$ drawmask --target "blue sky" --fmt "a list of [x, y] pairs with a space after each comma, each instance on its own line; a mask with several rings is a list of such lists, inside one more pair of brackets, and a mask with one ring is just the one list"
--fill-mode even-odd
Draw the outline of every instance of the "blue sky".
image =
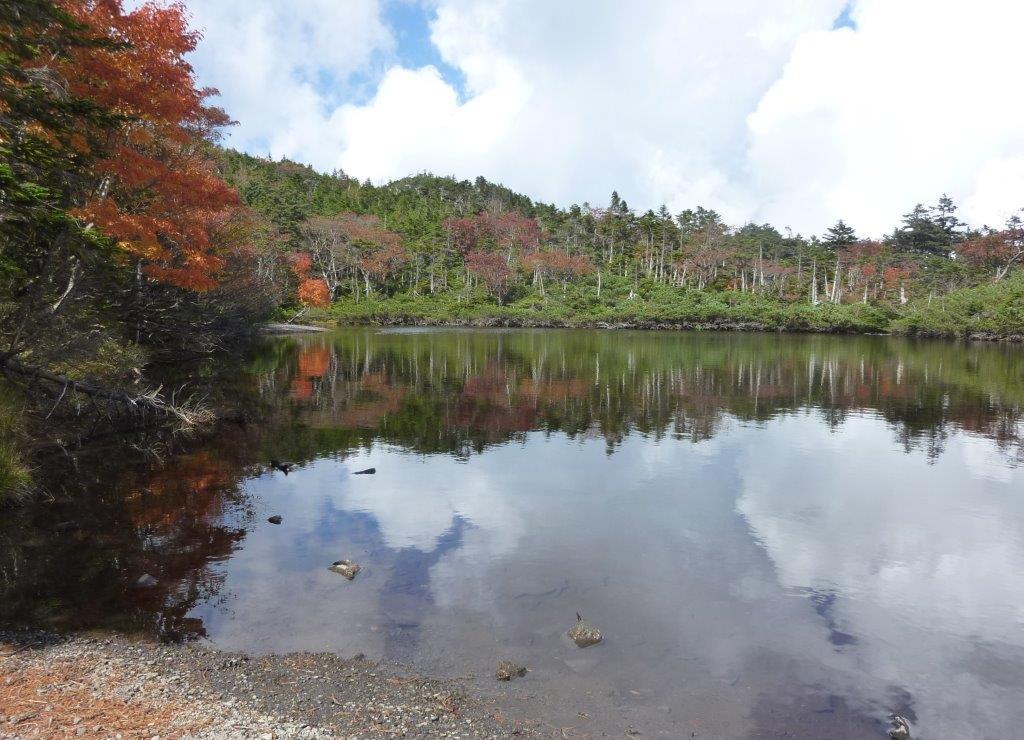
[[391, 0], [383, 7], [383, 17], [387, 25], [391, 28], [396, 41], [395, 58], [398, 64], [408, 68], [419, 68], [430, 65], [438, 69], [444, 81], [459, 91], [460, 96], [464, 96], [465, 77], [459, 70], [448, 65], [442, 58], [439, 51], [430, 38], [430, 23], [434, 17], [434, 9], [425, 3], [408, 0]]
[[854, 4], [850, 2], [842, 10], [833, 23], [833, 29], [849, 28], [855, 31], [857, 27], [853, 17]]
[[[733, 221], [766, 221], [804, 233], [818, 233], [841, 217], [865, 235], [880, 235], [917, 202], [933, 202], [943, 191], [952, 195], [972, 224], [998, 223], [1024, 204], [1024, 98], [1007, 94], [1018, 83], [1017, 30], [1024, 25], [1024, 4], [993, 0], [744, 0], [651, 0], [638, 4], [601, 0], [185, 0], [205, 37], [194, 59], [200, 82], [221, 89], [221, 103], [239, 123], [228, 135], [228, 144], [261, 155], [289, 158], [380, 182], [423, 171], [470, 179], [480, 174], [547, 202], [603, 204], [613, 188], [637, 208], [712, 206]], [[998, 100], [998, 115], [978, 115], [977, 109]]]

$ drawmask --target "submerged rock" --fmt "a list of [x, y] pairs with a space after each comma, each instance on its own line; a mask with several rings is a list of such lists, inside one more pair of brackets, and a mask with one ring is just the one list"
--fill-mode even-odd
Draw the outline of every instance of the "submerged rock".
[[276, 460], [270, 460], [270, 467], [284, 473], [286, 476], [295, 466], [295, 464], [290, 462], [284, 462]]
[[361, 569], [359, 565], [347, 560], [340, 560], [333, 563], [328, 569], [333, 572], [338, 573], [350, 581], [354, 579]]
[[147, 573], [143, 573], [133, 584], [136, 588], [150, 588], [155, 586], [158, 584], [158, 580], [153, 576]]
[[910, 726], [908, 720], [898, 715], [894, 715], [892, 722], [893, 726], [888, 733], [889, 737], [895, 740], [908, 740], [910, 737]]
[[509, 681], [513, 678], [525, 676], [529, 669], [525, 667], [506, 660], [503, 660], [499, 662], [496, 674], [497, 681]]
[[594, 626], [585, 620], [577, 612], [577, 623], [567, 634], [579, 648], [585, 648], [600, 643], [603, 639], [600, 631]]
[[357, 471], [353, 474], [358, 475], [371, 475], [376, 473], [376, 468], [369, 468], [363, 470]]
[[283, 520], [282, 516], [278, 515], [274, 515], [269, 517], [267, 521], [270, 523], [277, 525], [281, 524]]

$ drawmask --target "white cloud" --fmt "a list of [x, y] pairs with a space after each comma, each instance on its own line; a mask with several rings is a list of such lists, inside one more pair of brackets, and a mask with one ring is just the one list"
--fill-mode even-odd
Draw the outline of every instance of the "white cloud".
[[1024, 114], [1024, 101], [1010, 92], [1018, 66], [1015, 37], [1024, 19], [1024, 5], [996, 0], [965, 3], [948, 0], [859, 0], [852, 15], [859, 28], [807, 33], [799, 40], [783, 73], [748, 119], [752, 135], [748, 166], [756, 188], [763, 196], [764, 214], [794, 224], [810, 223], [817, 228], [838, 216], [875, 235], [893, 226], [898, 217], [917, 201], [933, 202], [943, 190], [965, 205], [965, 214], [973, 223], [998, 222], [1024, 202], [1023, 134], [1018, 122]]
[[[1011, 94], [1017, 68], [1014, 34], [1024, 20], [1024, 5], [995, 0], [967, 4], [950, 0], [858, 0], [851, 14], [858, 28], [831, 29], [847, 0], [796, 0], [779, 4], [753, 0], [657, 0], [636, 4], [599, 0], [432, 0], [431, 40], [444, 62], [464, 75], [464, 90], [455, 89], [433, 66], [410, 70], [394, 63], [394, 37], [382, 19], [382, 0], [276, 2], [272, 0], [190, 0], [198, 24], [208, 30], [196, 64], [204, 81], [222, 88], [225, 108], [243, 124], [231, 137], [235, 146], [305, 160], [326, 171], [341, 166], [355, 176], [381, 181], [425, 170], [469, 178], [480, 174], [547, 201], [604, 203], [614, 187], [635, 207], [710, 205], [734, 220], [754, 219], [813, 233], [842, 217], [868, 234], [885, 231], [917, 201], [931, 202], [944, 190], [958, 199], [971, 221], [995, 223], [1024, 201], [1024, 130], [1019, 126], [1024, 100]], [[352, 99], [351, 75], [374, 83], [369, 99]]]
[[[194, 25], [205, 34], [193, 62], [202, 83], [220, 89], [219, 103], [240, 124], [229, 132], [230, 144], [260, 154], [286, 155], [330, 170], [344, 144], [330, 118], [339, 103], [335, 96], [353, 93], [351, 77], [372, 67], [378, 54], [389, 52], [395, 44], [391, 33], [381, 19], [381, 0], [288, 0], [189, 0], [188, 5]], [[337, 92], [329, 95], [322, 91], [331, 87]]]

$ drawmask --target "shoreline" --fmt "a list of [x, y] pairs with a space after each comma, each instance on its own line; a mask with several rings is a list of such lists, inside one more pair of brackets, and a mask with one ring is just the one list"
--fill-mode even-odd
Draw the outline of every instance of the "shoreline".
[[265, 335], [283, 335], [305, 333], [321, 333], [329, 330], [328, 328], [321, 326], [305, 324], [292, 324], [281, 322], [272, 322], [261, 325], [260, 332]]
[[1018, 344], [1024, 343], [1024, 334], [1003, 335], [981, 332], [974, 332], [966, 335], [935, 332], [920, 332], [905, 334], [889, 331], [867, 331], [829, 327], [780, 327], [758, 322], [724, 321], [697, 322], [653, 319], [625, 320], [571, 320], [538, 318], [534, 319], [495, 316], [434, 318], [404, 315], [390, 315], [370, 318], [356, 317], [344, 317], [332, 320], [334, 327], [396, 327], [479, 328], [569, 329], [625, 330], [648, 331], [710, 332], [853, 336], [885, 336], [909, 339], [922, 339], [961, 342], [976, 342]]
[[405, 737], [502, 737], [534, 734], [539, 725], [505, 717], [493, 702], [468, 691], [465, 680], [421, 677], [393, 664], [369, 660], [361, 655], [345, 658], [329, 653], [296, 653], [260, 656], [225, 652], [196, 643], [166, 644], [134, 640], [122, 635], [61, 634], [32, 630], [0, 631], [0, 738], [35, 738], [63, 736], [238, 738], [318, 738], [393, 735]]

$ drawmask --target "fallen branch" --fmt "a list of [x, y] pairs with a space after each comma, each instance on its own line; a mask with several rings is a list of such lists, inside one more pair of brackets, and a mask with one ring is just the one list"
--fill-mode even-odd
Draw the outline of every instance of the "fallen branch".
[[0, 356], [0, 368], [8, 378], [26, 379], [35, 383], [48, 384], [52, 390], [52, 395], [59, 395], [58, 404], [68, 391], [121, 407], [131, 413], [148, 413], [173, 419], [186, 427], [200, 426], [209, 424], [216, 420], [216, 414], [211, 410], [200, 405], [177, 405], [164, 399], [160, 393], [161, 388], [141, 394], [130, 394], [126, 392], [97, 387], [62, 376], [43, 369], [25, 365], [11, 356]]
[[292, 323], [304, 315], [308, 310], [308, 306], [303, 306], [296, 314], [283, 323], [290, 324]]

